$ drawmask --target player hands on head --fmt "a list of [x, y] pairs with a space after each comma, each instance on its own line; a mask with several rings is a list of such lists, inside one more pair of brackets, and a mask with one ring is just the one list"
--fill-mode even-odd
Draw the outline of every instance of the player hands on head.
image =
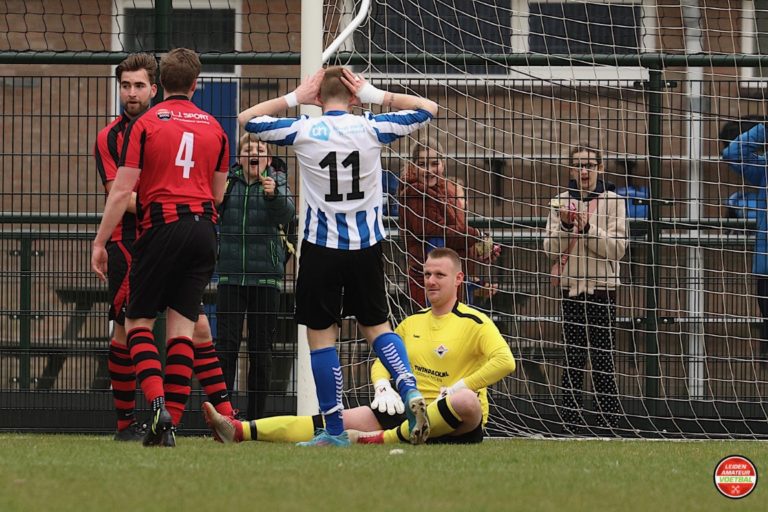
[[[486, 387], [499, 381], [515, 369], [515, 362], [508, 345], [491, 320], [484, 314], [458, 301], [458, 288], [464, 278], [458, 254], [451, 249], [437, 248], [430, 253], [424, 265], [424, 282], [432, 308], [406, 318], [395, 330], [403, 340], [417, 377], [419, 389], [429, 404], [426, 410], [431, 423], [427, 443], [477, 443], [482, 441], [489, 411]], [[345, 410], [343, 414], [344, 427], [351, 442], [367, 444], [409, 443], [409, 424], [402, 399], [390, 386], [392, 375], [379, 358], [371, 367], [371, 381], [374, 385], [375, 395], [371, 405]], [[314, 429], [323, 428], [325, 415], [276, 417], [250, 421], [237, 421], [217, 413], [210, 404], [204, 403], [203, 411], [216, 436], [226, 442], [254, 440], [273, 442], [298, 442], [311, 440]]]
[[[307, 201], [307, 221], [304, 229], [296, 290], [296, 320], [306, 326], [314, 380], [324, 425], [306, 446], [349, 446], [342, 418], [343, 376], [335, 346], [342, 318], [354, 315], [363, 334], [383, 362], [395, 377], [395, 385], [406, 406], [406, 413], [409, 417], [409, 438], [415, 444], [423, 443], [429, 435], [429, 424], [425, 402], [419, 391], [401, 338], [390, 327], [381, 244], [385, 233], [381, 212], [382, 183], [381, 149], [385, 146], [425, 125], [437, 114], [437, 105], [428, 99], [380, 90], [342, 66], [319, 70], [303, 81], [295, 91], [253, 106], [240, 113], [238, 119], [245, 129], [264, 141], [278, 145], [293, 147], [299, 163], [302, 189]], [[316, 118], [276, 118], [270, 116], [299, 104], [322, 106], [323, 115]], [[364, 103], [372, 103], [395, 109], [390, 113], [350, 115], [351, 106]]]

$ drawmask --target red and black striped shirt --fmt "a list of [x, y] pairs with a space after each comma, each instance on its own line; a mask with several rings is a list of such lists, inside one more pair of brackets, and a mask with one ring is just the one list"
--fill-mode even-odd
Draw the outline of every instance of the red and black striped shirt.
[[172, 96], [135, 119], [127, 128], [119, 166], [140, 169], [137, 208], [141, 229], [174, 222], [186, 216], [202, 216], [216, 223], [217, 217], [212, 188], [213, 172], [227, 172], [229, 156], [227, 137], [217, 120], [210, 114], [200, 109], [184, 96]]
[[[94, 148], [96, 164], [102, 183], [106, 187], [107, 183], [115, 180], [117, 174], [120, 152], [123, 146], [123, 137], [126, 129], [131, 120], [124, 112], [122, 115], [114, 120], [99, 132]], [[138, 230], [138, 224], [136, 214], [127, 211], [109, 239], [114, 242], [123, 241], [132, 241], [137, 238]]]

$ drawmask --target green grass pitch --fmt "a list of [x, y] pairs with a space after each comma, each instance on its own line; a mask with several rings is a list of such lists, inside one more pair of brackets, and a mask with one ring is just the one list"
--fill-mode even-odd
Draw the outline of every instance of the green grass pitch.
[[[768, 444], [764, 442], [722, 442], [602, 441], [489, 440], [478, 446], [401, 446], [405, 453], [390, 455], [391, 446], [355, 446], [348, 449], [312, 449], [264, 443], [221, 445], [208, 438], [179, 437], [177, 449], [144, 448], [139, 444], [118, 443], [105, 436], [0, 434], [0, 512], [33, 511], [234, 511], [400, 511], [404, 512], [455, 511], [591, 511], [768, 511], [768, 468]], [[745, 455], [756, 465], [760, 476], [755, 491], [742, 500], [722, 498], [713, 486], [713, 470], [720, 459], [729, 454]]]

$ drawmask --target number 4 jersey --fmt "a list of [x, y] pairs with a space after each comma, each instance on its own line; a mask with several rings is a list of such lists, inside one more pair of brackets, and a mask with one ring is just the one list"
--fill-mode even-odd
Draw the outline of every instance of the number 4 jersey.
[[228, 172], [229, 155], [227, 136], [216, 119], [196, 106], [185, 96], [172, 96], [148, 110], [129, 125], [124, 136], [124, 144], [119, 165], [141, 170], [137, 195], [137, 213], [142, 231], [154, 226], [175, 222], [184, 216], [198, 216], [217, 222], [212, 188], [213, 172]]
[[257, 134], [260, 139], [275, 145], [293, 145], [300, 167], [303, 194], [306, 198], [307, 208], [303, 239], [313, 244], [334, 249], [355, 250], [370, 247], [385, 238], [381, 210], [382, 203], [381, 154], [382, 147], [420, 128], [431, 120], [431, 114], [424, 110], [406, 110], [392, 113], [355, 115], [342, 111], [327, 111], [321, 117], [277, 118], [262, 116], [253, 119], [244, 127], [247, 131]]

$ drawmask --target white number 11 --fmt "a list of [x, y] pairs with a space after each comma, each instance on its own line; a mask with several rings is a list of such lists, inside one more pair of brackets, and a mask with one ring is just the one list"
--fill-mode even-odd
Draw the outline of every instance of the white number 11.
[[183, 179], [189, 179], [190, 175], [190, 170], [194, 167], [195, 163], [192, 159], [194, 142], [194, 134], [191, 132], [184, 132], [180, 143], [176, 157], [175, 164], [176, 165], [183, 168]]

